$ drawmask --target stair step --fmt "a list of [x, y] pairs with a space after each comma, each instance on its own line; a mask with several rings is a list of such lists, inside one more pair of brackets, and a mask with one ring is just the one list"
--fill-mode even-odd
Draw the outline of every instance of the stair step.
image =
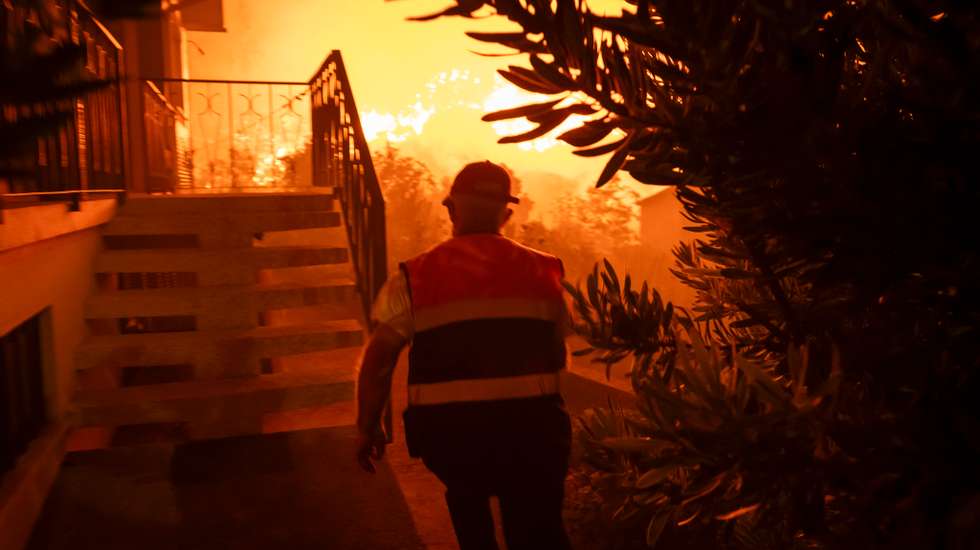
[[119, 215], [104, 227], [103, 236], [110, 236], [184, 234], [249, 234], [265, 232], [338, 227], [341, 223], [340, 212], [325, 210], [314, 211], [286, 211], [233, 213], [219, 212], [212, 214], [203, 214], [163, 213], [159, 215]]
[[252, 270], [346, 263], [349, 255], [345, 248], [306, 246], [281, 246], [210, 250], [204, 249], [109, 250], [103, 252], [97, 257], [95, 269], [96, 273], [189, 272], [222, 272], [230, 270]]
[[222, 193], [163, 195], [148, 195], [132, 194], [127, 197], [126, 204], [120, 209], [119, 216], [134, 216], [178, 214], [218, 214], [230, 212], [244, 213], [265, 212], [288, 212], [333, 210], [335, 201], [333, 188], [323, 188], [315, 190], [300, 192], [270, 193]]
[[224, 304], [234, 304], [249, 303], [251, 311], [256, 313], [270, 310], [336, 303], [348, 303], [358, 299], [356, 284], [347, 279], [340, 278], [333, 280], [322, 280], [319, 284], [313, 285], [290, 282], [224, 286], [111, 291], [94, 294], [86, 302], [86, 315], [87, 319], [192, 315], [221, 309]]
[[111, 426], [175, 422], [195, 422], [209, 420], [222, 414], [259, 415], [265, 413], [319, 406], [354, 399], [354, 383], [351, 376], [340, 378], [334, 372], [304, 373], [281, 373], [234, 379], [209, 381], [195, 381], [104, 390], [79, 391], [75, 394], [74, 403], [79, 415], [79, 426]]
[[361, 325], [355, 321], [333, 321], [313, 324], [297, 325], [269, 326], [243, 330], [227, 330], [132, 334], [90, 337], [78, 348], [76, 354], [76, 369], [80, 370], [107, 367], [195, 364], [202, 361], [218, 359], [242, 363], [267, 358], [358, 346], [363, 343], [364, 335]]

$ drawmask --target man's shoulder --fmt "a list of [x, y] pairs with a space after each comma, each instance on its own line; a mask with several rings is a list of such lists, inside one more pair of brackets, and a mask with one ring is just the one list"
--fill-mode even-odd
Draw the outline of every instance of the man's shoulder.
[[491, 251], [495, 249], [500, 253], [513, 257], [513, 251], [517, 252], [519, 256], [532, 257], [556, 263], [562, 265], [561, 259], [550, 253], [535, 248], [505, 236], [499, 235], [479, 235], [478, 238], [468, 238], [454, 237], [441, 242], [421, 253], [404, 261], [402, 265], [418, 264], [428, 257], [436, 257], [461, 253], [472, 253], [473, 249], [480, 249], [486, 251]]
[[530, 246], [524, 243], [514, 240], [510, 240], [514, 245], [521, 248], [529, 253], [542, 257], [553, 259], [557, 261], [561, 261], [558, 257], [550, 253]]
[[437, 251], [443, 249], [453, 239], [449, 239], [431, 246], [422, 252], [419, 253], [400, 262], [402, 266], [409, 264], [415, 263]]
[[509, 242], [516, 248], [528, 255], [537, 258], [537, 259], [558, 264], [563, 271], [563, 263], [560, 258], [550, 253], [530, 246], [515, 240], [507, 238]]

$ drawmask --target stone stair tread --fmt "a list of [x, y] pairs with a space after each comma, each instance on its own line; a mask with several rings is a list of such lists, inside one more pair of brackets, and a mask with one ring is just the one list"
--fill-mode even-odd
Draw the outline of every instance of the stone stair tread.
[[90, 337], [76, 349], [75, 367], [79, 372], [102, 368], [189, 364], [197, 365], [202, 358], [225, 357], [221, 361], [244, 365], [260, 359], [282, 357], [361, 346], [365, 340], [361, 324], [353, 319], [303, 324], [260, 327], [249, 329], [130, 334]]
[[80, 390], [75, 393], [74, 404], [80, 408], [118, 404], [148, 402], [159, 402], [209, 398], [224, 395], [236, 395], [247, 394], [263, 391], [274, 391], [314, 385], [339, 384], [354, 383], [354, 369], [345, 375], [339, 375], [336, 370], [325, 370], [321, 372], [289, 372], [269, 374], [247, 377], [212, 380], [202, 380], [99, 390]]
[[107, 224], [103, 230], [103, 236], [216, 233], [232, 231], [242, 233], [340, 227], [341, 222], [341, 214], [335, 210], [279, 211], [242, 212], [241, 211], [176, 213], [162, 212], [157, 215], [146, 213], [128, 214], [124, 209], [120, 214]]
[[[289, 282], [267, 282], [249, 285], [232, 285], [195, 287], [118, 290], [100, 292], [90, 296], [86, 302], [86, 318], [109, 318], [192, 314], [218, 300], [241, 299], [253, 300], [257, 310], [273, 309], [277, 307], [296, 307], [321, 303], [318, 293], [348, 294], [356, 298], [356, 284], [348, 277], [334, 277], [309, 283]], [[289, 300], [290, 295], [301, 299], [297, 300]]]
[[204, 381], [194, 381], [103, 390], [80, 390], [73, 395], [78, 425], [122, 426], [155, 423], [212, 421], [216, 415], [231, 415], [233, 424], [236, 412], [252, 415], [316, 407], [353, 399], [355, 387], [352, 369], [347, 376], [339, 376], [334, 370], [317, 373], [280, 373], [238, 378]]
[[311, 188], [303, 191], [275, 192], [245, 192], [199, 193], [163, 195], [129, 194], [120, 214], [125, 216], [163, 213], [201, 213], [234, 211], [241, 212], [264, 212], [323, 210], [333, 210], [335, 199], [335, 188]]
[[189, 248], [167, 249], [104, 250], [96, 259], [95, 272], [160, 272], [205, 271], [224, 266], [233, 265], [251, 266], [257, 269], [294, 266], [345, 263], [349, 260], [347, 248], [300, 245], [293, 246], [253, 247], [226, 249], [207, 249]]
[[138, 345], [164, 345], [198, 341], [207, 342], [219, 342], [233, 340], [255, 340], [318, 333], [363, 332], [363, 327], [355, 320], [340, 320], [312, 324], [296, 325], [265, 326], [248, 329], [128, 334], [90, 337], [79, 346], [79, 352], [87, 352], [107, 348], [128, 347]]

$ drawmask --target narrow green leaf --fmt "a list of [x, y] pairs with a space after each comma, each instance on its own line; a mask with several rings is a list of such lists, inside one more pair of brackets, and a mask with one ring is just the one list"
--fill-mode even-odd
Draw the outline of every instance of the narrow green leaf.
[[667, 466], [666, 468], [655, 468], [648, 471], [638, 478], [635, 485], [636, 489], [647, 489], [664, 481], [675, 469]]
[[539, 123], [543, 123], [548, 120], [557, 119], [563, 122], [568, 116], [575, 115], [591, 115], [595, 113], [595, 109], [585, 103], [577, 103], [551, 111], [545, 111], [534, 114], [527, 117], [531, 122]]
[[688, 493], [686, 493], [686, 497], [682, 502], [681, 507], [698, 499], [702, 498], [710, 494], [719, 488], [723, 482], [728, 476], [728, 471], [719, 474], [695, 488]]
[[599, 307], [598, 277], [596, 272], [592, 273], [587, 279], [587, 287], [590, 304], [595, 308]]
[[459, 5], [455, 5], [438, 12], [422, 16], [409, 17], [408, 20], [419, 22], [430, 21], [441, 17], [454, 16], [459, 16], [467, 18], [472, 18], [475, 11], [484, 4], [480, 1], [473, 6], [474, 2], [466, 2]]
[[585, 147], [601, 141], [614, 130], [616, 126], [610, 122], [602, 121], [590, 121], [577, 128], [567, 131], [558, 136], [559, 139], [576, 147]]
[[577, 156], [590, 157], [602, 156], [616, 150], [621, 147], [625, 140], [625, 138], [619, 140], [591, 148], [585, 149], [578, 149], [572, 152]]
[[549, 121], [547, 123], [543, 123], [536, 128], [524, 133], [516, 135], [506, 136], [498, 140], [498, 143], [503, 144], [517, 143], [536, 139], [543, 136], [558, 126], [561, 122], [561, 120]]
[[663, 444], [656, 441], [650, 438], [636, 437], [616, 437], [614, 438], [604, 438], [600, 443], [605, 447], [611, 450], [630, 453], [637, 452], [651, 452], [662, 448]]
[[736, 364], [741, 371], [744, 372], [749, 380], [756, 384], [760, 391], [758, 392], [760, 397], [774, 406], [785, 409], [789, 405], [785, 391], [769, 374], [764, 371], [757, 365], [738, 354], [735, 359]]
[[757, 503], [755, 504], [741, 507], [731, 512], [719, 515], [715, 518], [724, 521], [729, 521], [735, 519], [744, 515], [753, 513], [760, 507], [761, 503]]
[[577, 84], [571, 78], [560, 71], [555, 64], [551, 64], [546, 62], [536, 55], [532, 55], [530, 58], [531, 65], [541, 76], [556, 85], [566, 89], [573, 90], [578, 88]]
[[532, 92], [551, 95], [561, 93], [564, 89], [544, 79], [533, 71], [526, 68], [514, 65], [510, 65], [507, 69], [499, 69], [498, 73], [503, 77], [512, 83], [521, 88]]
[[604, 267], [612, 280], [617, 281], [616, 287], [618, 291], [618, 274], [609, 260], [605, 258], [603, 258]]
[[520, 49], [512, 44], [519, 43], [527, 40], [525, 33], [521, 32], [505, 33], [464, 32], [467, 36], [479, 41], [491, 43], [496, 43]]
[[540, 113], [549, 111], [564, 99], [558, 99], [547, 102], [532, 104], [522, 106], [494, 112], [484, 115], [481, 120], [488, 122], [531, 116]]
[[604, 168], [597, 181], [596, 188], [599, 188], [608, 183], [619, 170], [625, 162], [627, 157], [630, 152], [630, 146], [638, 132], [633, 131], [623, 141]]
[[670, 511], [663, 511], [653, 517], [648, 525], [646, 533], [646, 543], [651, 549], [655, 548], [672, 514], [672, 510]]

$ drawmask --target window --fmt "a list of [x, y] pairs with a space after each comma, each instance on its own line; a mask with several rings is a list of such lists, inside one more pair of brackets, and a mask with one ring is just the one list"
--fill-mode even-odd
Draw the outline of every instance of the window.
[[0, 338], [0, 475], [12, 468], [18, 458], [43, 429], [47, 419], [42, 370], [41, 321], [43, 314], [39, 314], [28, 320]]

